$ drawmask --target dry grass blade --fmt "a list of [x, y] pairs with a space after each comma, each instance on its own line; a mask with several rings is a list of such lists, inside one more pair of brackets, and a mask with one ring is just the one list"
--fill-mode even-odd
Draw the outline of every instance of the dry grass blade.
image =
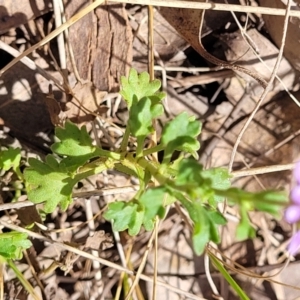
[[[252, 278], [264, 280], [270, 282], [284, 286], [292, 289], [299, 290], [300, 290], [300, 287], [287, 284], [271, 279], [274, 275], [270, 276], [266, 276], [260, 275], [256, 273], [245, 268], [239, 264], [235, 262], [232, 262], [230, 258], [228, 257], [227, 257], [218, 250], [210, 247], [207, 247], [207, 251], [222, 263], [229, 270], [233, 273], [241, 274]], [[263, 267], [270, 269], [270, 270], [275, 269], [281, 268], [281, 270], [275, 274], [275, 275], [279, 273], [286, 267], [286, 264], [290, 261], [286, 261], [285, 263], [278, 266], [277, 265], [273, 266], [272, 265]], [[224, 259], [223, 260], [214, 253], [216, 250], [220, 256]], [[230, 264], [225, 261], [231, 261], [233, 265]]]
[[[27, 57], [24, 57], [19, 60], [30, 69], [35, 70], [46, 79], [50, 81], [53, 81], [57, 86], [61, 87], [61, 83], [54, 77], [43, 69], [36, 65], [31, 59]], [[4, 42], [0, 40], [0, 49], [2, 49], [14, 57], [18, 59], [22, 55], [20, 52], [9, 45], [5, 44]]]
[[[158, 218], [155, 223], [155, 228], [150, 237], [145, 243], [143, 239], [143, 247], [147, 242], [147, 248], [143, 253], [130, 253], [136, 248], [122, 248], [125, 243], [119, 241], [117, 247], [119, 254], [117, 254], [115, 249], [108, 253], [113, 253], [115, 260], [101, 258], [103, 257], [107, 258], [106, 253], [102, 252], [100, 256], [98, 251], [92, 250], [84, 251], [80, 249], [61, 242], [56, 241], [56, 238], [51, 239], [35, 232], [33, 232], [5, 221], [0, 219], [0, 228], [4, 227], [28, 234], [29, 237], [39, 240], [45, 244], [45, 249], [50, 243], [65, 251], [68, 251], [77, 254], [77, 258], [80, 256], [87, 259], [89, 264], [93, 263], [93, 269], [88, 269], [93, 271], [96, 276], [87, 279], [85, 283], [81, 285], [87, 284], [92, 285], [95, 279], [97, 281], [93, 287], [94, 289], [99, 283], [97, 295], [101, 295], [101, 299], [106, 298], [106, 293], [101, 293], [103, 290], [103, 283], [107, 292], [115, 295], [117, 300], [120, 297], [122, 290], [126, 297], [126, 300], [138, 298], [140, 300], [147, 296], [138, 291], [139, 286], [137, 286], [139, 279], [150, 283], [150, 284], [146, 286], [146, 293], [151, 294], [151, 287], [152, 289], [152, 300], [163, 298], [160, 294], [157, 295], [158, 286], [163, 287], [170, 292], [178, 293], [178, 298], [205, 300], [198, 296], [200, 294], [209, 291], [217, 299], [227, 299], [223, 289], [222, 280], [220, 284], [217, 277], [221, 275], [219, 274], [214, 278], [215, 273], [210, 272], [208, 256], [204, 258], [206, 263], [205, 267], [206, 275], [203, 271], [198, 272], [209, 281], [213, 278], [214, 282], [210, 282], [211, 289], [208, 285], [205, 291], [200, 287], [200, 291], [192, 286], [188, 287], [188, 292], [186, 292], [180, 288], [185, 289], [180, 280], [187, 280], [184, 278], [185, 274], [183, 274], [186, 270], [182, 271], [178, 268], [177, 274], [170, 272], [170, 276], [174, 276], [178, 282], [178, 288], [167, 284], [166, 282], [170, 283], [173, 281], [167, 281], [163, 282], [165, 276], [163, 272], [160, 274], [158, 270], [161, 262], [163, 243], [158, 256], [158, 249], [160, 246], [158, 242], [159, 223]], [[218, 80], [221, 81], [230, 76], [232, 77], [233, 72], [224, 70], [219, 71], [214, 74], [208, 74], [196, 76], [186, 79], [185, 77], [181, 78], [179, 73], [171, 79], [166, 75], [166, 71], [180, 71], [184, 72], [189, 71], [194, 72], [198, 70], [198, 72], [205, 71], [212, 71], [214, 68], [188, 68], [172, 66], [168, 66], [164, 67], [164, 62], [157, 62], [162, 66], [154, 66], [155, 61], [154, 54], [157, 49], [157, 43], [153, 34], [154, 29], [153, 6], [160, 6], [184, 8], [189, 8], [203, 10], [203, 14], [207, 10], [224, 11], [250, 13], [278, 15], [285, 16], [285, 25], [283, 31], [283, 38], [281, 48], [274, 68], [272, 72], [268, 73], [269, 77], [271, 73], [271, 79], [266, 83], [266, 87], [254, 109], [251, 114], [248, 111], [245, 119], [250, 115], [245, 125], [242, 129], [236, 141], [234, 139], [231, 143], [227, 142], [230, 147], [234, 144], [228, 170], [231, 171], [234, 159], [238, 149], [243, 156], [242, 147], [243, 146], [239, 144], [248, 126], [254, 117], [270, 88], [273, 81], [276, 76], [276, 71], [282, 56], [282, 52], [284, 45], [284, 39], [286, 31], [287, 21], [290, 16], [300, 17], [300, 11], [290, 11], [290, 0], [286, 10], [273, 8], [248, 6], [246, 5], [235, 5], [216, 3], [199, 2], [194, 0], [187, 1], [175, 0], [112, 0], [109, 2], [122, 3], [126, 3], [142, 5], [149, 5], [148, 10], [148, 43], [145, 48], [146, 55], [145, 56], [147, 59], [147, 49], [148, 51], [148, 67], [151, 80], [154, 80], [154, 70], [159, 70], [163, 72], [163, 77], [167, 84], [167, 78], [171, 81], [170, 85], [174, 88], [192, 87], [197, 84], [199, 84], [199, 80], [202, 79], [205, 86], [209, 80], [214, 81]], [[14, 53], [15, 59], [0, 71], [0, 76], [11, 67], [19, 61], [25, 63], [32, 68], [35, 67], [35, 71], [41, 73], [46, 78], [55, 82], [63, 91], [64, 89], [57, 79], [49, 77], [45, 71], [39, 69], [32, 61], [28, 60], [27, 56], [40, 47], [48, 43], [49, 41], [58, 36], [69, 27], [100, 5], [107, 2], [104, 0], [94, 0], [93, 2], [56, 29], [41, 41], [27, 50], [23, 54]], [[82, 222], [77, 218], [74, 224], [70, 222], [68, 228], [64, 229], [60, 227], [56, 230], [52, 230], [51, 233], [57, 233], [64, 230], [71, 235], [70, 231], [77, 227], [82, 227], [87, 224], [89, 225], [89, 234], [91, 237], [96, 230], [96, 223], [94, 223], [94, 219], [102, 214], [104, 209], [108, 208], [106, 204], [112, 201], [112, 199], [105, 200], [101, 199], [102, 210], [98, 212], [98, 208], [92, 206], [90, 200], [85, 199], [86, 206], [82, 208], [86, 214], [85, 216], [86, 222]], [[268, 280], [268, 281], [281, 284], [279, 281], [271, 280], [269, 276], [261, 276], [256, 269], [251, 272], [251, 268], [247, 269], [234, 263], [234, 259], [231, 259], [220, 253], [209, 244], [208, 245], [208, 251], [213, 255], [228, 269], [230, 273], [238, 273], [244, 276], [251, 277], [252, 281], [252, 286], [256, 286], [253, 283], [254, 279], [263, 281]], [[250, 163], [246, 163], [240, 168], [248, 168], [237, 171], [232, 171], [231, 174], [233, 178], [248, 176], [254, 176], [258, 174], [263, 174], [288, 170], [292, 170], [295, 164], [276, 165], [272, 165], [264, 167], [254, 168], [250, 169], [251, 165]], [[85, 198], [94, 195], [105, 196], [120, 193], [134, 192], [138, 190], [139, 186], [136, 185], [126, 186], [129, 181], [124, 183], [124, 187], [109, 189], [102, 189], [90, 191], [78, 192], [74, 192], [72, 196], [78, 198]], [[96, 119], [94, 125], [98, 122], [98, 127], [94, 126], [94, 136], [100, 136], [99, 130], [103, 131], [104, 138], [113, 150], [118, 148], [117, 144], [122, 134], [122, 129], [119, 130], [117, 139], [111, 138], [111, 131], [106, 131], [104, 122], [109, 122], [111, 121]], [[22, 202], [0, 204], [0, 211], [12, 209], [16, 210], [26, 206], [36, 205], [28, 201], [24, 201]], [[154, 253], [154, 272], [149, 276], [143, 275], [145, 264], [146, 266], [147, 259], [151, 260], [152, 257], [148, 258], [149, 253], [151, 249]], [[174, 203], [182, 216], [180, 220], [181, 223], [184, 218], [187, 224], [184, 226], [188, 226], [192, 229], [191, 221], [189, 217], [182, 212], [182, 208], [179, 207], [178, 203]], [[198, 278], [197, 277], [196, 261], [191, 259], [194, 268], [191, 272], [187, 272], [189, 276], [193, 277], [193, 285], [197, 282]], [[4, 298], [4, 280], [2, 276], [2, 267], [0, 263], [0, 300]], [[135, 257], [136, 254], [139, 254], [139, 266], [131, 264], [130, 256]], [[157, 144], [156, 131], [152, 137], [152, 146]], [[108, 270], [113, 276], [109, 277], [110, 283], [106, 284], [107, 277], [105, 277]], [[126, 282], [130, 288], [129, 294], [125, 295], [129, 289], [122, 287], [122, 283]], [[105, 177], [103, 186], [108, 183], [108, 179], [109, 175], [103, 174], [104, 178]], [[113, 294], [117, 284], [118, 274], [120, 277], [117, 293]], [[288, 241], [283, 242], [279, 238], [276, 241], [285, 247]], [[38, 283], [38, 276], [36, 280], [43, 291], [43, 284], [46, 290], [46, 283]], [[46, 223], [47, 227], [45, 228], [52, 228], [52, 223]], [[185, 249], [180, 249], [176, 255], [180, 255], [181, 250], [183, 254]], [[219, 91], [226, 88], [220, 84], [218, 92]], [[241, 221], [232, 214], [232, 216], [236, 222]], [[266, 230], [269, 230], [273, 234], [272, 229], [267, 228], [270, 224], [266, 224]], [[211, 102], [214, 102], [217, 92], [212, 99], [210, 98]], [[157, 160], [157, 158], [154, 154], [150, 159]], [[2, 46], [0, 40], [0, 48], [2, 48], [6, 51], [5, 46]], [[111, 99], [110, 107], [115, 103]], [[69, 215], [70, 208], [64, 215]], [[165, 41], [170, 47], [170, 45], [166, 37]], [[113, 115], [114, 117], [118, 109], [115, 109]], [[83, 104], [83, 110], [90, 112], [88, 109], [84, 108]], [[117, 118], [114, 118], [111, 122], [116, 122]], [[109, 118], [111, 114], [107, 113], [106, 117]], [[76, 204], [81, 202], [83, 199], [79, 199]], [[229, 156], [231, 152], [231, 148], [228, 149]], [[181, 264], [181, 260], [178, 259], [178, 265]], [[124, 249], [127, 253], [125, 260]], [[76, 296], [73, 295], [69, 295], [72, 299]], [[99, 139], [98, 141], [98, 146], [101, 147]], [[28, 265], [31, 266], [30, 260], [28, 260]], [[88, 292], [84, 295], [89, 298]], [[94, 216], [96, 208], [98, 213]], [[154, 239], [154, 249], [152, 249], [153, 241]], [[100, 218], [95, 221], [100, 223]], [[74, 275], [71, 279], [77, 279]], [[243, 157], [242, 160], [249, 162]], [[113, 58], [114, 53], [110, 53]], [[190, 259], [188, 255], [186, 260]], [[97, 299], [97, 297], [91, 298], [92, 299]], [[160, 53], [157, 57], [161, 57]], [[179, 223], [175, 223], [176, 227]], [[170, 234], [168, 238], [173, 236]], [[187, 242], [187, 246], [191, 247]], [[52, 0], [56, 3], [57, 0]], [[221, 246], [221, 249], [226, 249]], [[145, 42], [147, 39], [143, 38]], [[257, 271], [258, 274], [253, 273]], [[192, 252], [191, 248], [188, 249]], [[216, 78], [216, 74], [219, 76]], [[117, 183], [116, 186], [120, 186]], [[268, 266], [270, 267], [270, 261]], [[111, 280], [112, 277], [115, 280]], [[153, 125], [156, 127], [154, 122]], [[146, 7], [144, 9], [146, 12]], [[225, 80], [230, 81], [230, 79]], [[113, 126], [117, 125], [111, 124]], [[255, 264], [256, 266], [260, 264]], [[105, 268], [106, 266], [110, 268]], [[156, 28], [157, 31], [160, 31]], [[25, 257], [27, 259], [26, 254]]]
[[[64, 35], [62, 33], [57, 36], [57, 40], [59, 55], [60, 66], [62, 70], [66, 69], [67, 65], [66, 62], [66, 52], [64, 39]], [[56, 28], [62, 25], [62, 16], [63, 10], [62, 12], [63, 5], [62, 0], [53, 0], [53, 5]]]
[[4, 267], [2, 263], [0, 263], [0, 300], [3, 300], [4, 298], [4, 284], [3, 269]]
[[[61, 242], [55, 241], [49, 238], [21, 227], [10, 223], [0, 219], [0, 224], [5, 227], [16, 231], [28, 234], [29, 237], [40, 240], [41, 241], [45, 241], [51, 244], [53, 244], [63, 249], [71, 252], [88, 259], [95, 260], [106, 266], [110, 267], [133, 276], [136, 275], [135, 272], [116, 264], [106, 260], [102, 258], [96, 257], [91, 254]], [[182, 290], [158, 280], [156, 284], [168, 289], [169, 290], [192, 299], [199, 300], [207, 300], [203, 298]], [[139, 278], [148, 282], [153, 282], [153, 279], [145, 275], [141, 274], [140, 273]]]
[[17, 209], [21, 208], [35, 205], [35, 204], [29, 201], [20, 201], [22, 202], [18, 202], [8, 203], [0, 204], [0, 211], [2, 211], [12, 209]]
[[[228, 4], [214, 3], [206, 3], [191, 1], [186, 1], [176, 0], [178, 1], [168, 0], [111, 0], [111, 2], [123, 3], [145, 5], [149, 5], [158, 6], [179, 8], [196, 9], [212, 10], [221, 11], [230, 11], [237, 12], [252, 13], [273, 15], [284, 16], [287, 10], [283, 9], [265, 7], [261, 7], [247, 6]], [[294, 10], [290, 12], [290, 16], [300, 17], [300, 11]]]
[[128, 193], [133, 192], [138, 190], [139, 186], [138, 185], [134, 185], [132, 186], [127, 186], [114, 188], [102, 189], [96, 189], [91, 191], [75, 192], [73, 193], [73, 197], [78, 198], [82, 197], [80, 198], [88, 197], [96, 195], [101, 196], [116, 195], [114, 194]]
[[260, 174], [264, 174], [269, 173], [282, 171], [291, 170], [294, 168], [294, 164], [287, 164], [285, 165], [277, 165], [267, 166], [249, 169], [236, 171], [232, 171], [231, 173], [234, 178], [247, 176], [251, 176]]
[[288, 0], [285, 16], [283, 30], [282, 41], [274, 68], [273, 69], [272, 74], [265, 89], [264, 90], [254, 109], [246, 122], [240, 132], [237, 138], [234, 146], [233, 149], [228, 168], [230, 172], [231, 171], [238, 146], [241, 140], [244, 133], [253, 119], [259, 108], [272, 87], [273, 81], [275, 80], [277, 71], [278, 71], [283, 54], [288, 25], [290, 14], [291, 4], [291, 0]]
[[[94, 195], [103, 196], [112, 195], [116, 194], [132, 192], [137, 190], [139, 186], [127, 186], [129, 187], [123, 186], [125, 187], [107, 189], [79, 192], [74, 192], [72, 197], [76, 198], [81, 197], [79, 198], [85, 197], [89, 197]], [[36, 205], [32, 202], [27, 200], [25, 201], [17, 202], [0, 204], [0, 211], [2, 211], [12, 209], [17, 209], [21, 208]]]
[[154, 244], [154, 273], [152, 295], [152, 300], [156, 300], [157, 298], [157, 283], [158, 265], [158, 236], [159, 220], [157, 216], [156, 218], [154, 232], [155, 233]]
[[142, 261], [140, 264], [140, 265], [136, 274], [136, 276], [133, 282], [127, 295], [126, 296], [125, 300], [129, 300], [135, 288], [138, 283], [139, 279], [141, 278], [141, 274], [147, 261], [148, 256], [149, 252], [151, 249], [152, 245], [155, 235], [155, 230], [153, 230], [153, 231], [150, 238], [149, 239], [146, 250], [143, 256]]

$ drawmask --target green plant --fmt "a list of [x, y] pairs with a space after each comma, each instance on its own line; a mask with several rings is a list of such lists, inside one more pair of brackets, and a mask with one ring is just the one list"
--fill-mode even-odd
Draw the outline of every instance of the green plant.
[[[127, 202], [121, 201], [109, 204], [108, 209], [104, 215], [106, 219], [111, 221], [116, 232], [128, 229], [130, 235], [137, 235], [142, 226], [147, 230], [152, 230], [156, 217], [163, 218], [167, 206], [178, 200], [186, 210], [194, 224], [193, 237], [194, 251], [201, 255], [207, 242], [212, 241], [218, 243], [220, 239], [217, 227], [226, 223], [226, 218], [217, 210], [217, 205], [226, 198], [232, 203], [239, 204], [241, 216], [241, 220], [238, 230], [238, 238], [242, 239], [253, 236], [254, 232], [248, 218], [247, 211], [256, 209], [278, 215], [281, 206], [286, 204], [286, 197], [284, 193], [270, 191], [259, 193], [251, 193], [230, 187], [230, 176], [224, 168], [213, 168], [206, 171], [197, 161], [200, 144], [198, 139], [201, 129], [201, 123], [184, 111], [164, 126], [158, 145], [145, 149], [146, 141], [155, 130], [153, 126], [153, 121], [164, 113], [162, 101], [165, 95], [159, 91], [160, 85], [160, 80], [149, 81], [149, 76], [146, 72], [139, 74], [132, 68], [128, 78], [122, 77], [122, 88], [120, 92], [127, 104], [129, 111], [129, 121], [120, 148], [116, 151], [109, 151], [93, 145], [93, 141], [84, 126], [80, 129], [68, 120], [63, 128], [57, 127], [55, 133], [58, 140], [51, 147], [53, 154], [47, 156], [44, 162], [33, 158], [29, 159], [29, 167], [25, 169], [24, 177], [29, 200], [35, 203], [44, 203], [44, 212], [51, 213], [59, 204], [62, 210], [66, 210], [68, 206], [72, 201], [72, 189], [77, 182], [91, 175], [96, 174], [108, 169], [115, 169], [139, 178], [140, 187], [133, 199]], [[128, 142], [130, 137], [136, 138], [136, 148], [134, 152], [127, 151]], [[151, 161], [151, 154], [163, 151], [163, 158], [161, 162]], [[171, 160], [175, 151], [180, 151], [179, 159]]]
[[[20, 233], [15, 231], [0, 233], [0, 270], [2, 267], [2, 265], [8, 265], [15, 273], [20, 282], [22, 283], [25, 288], [34, 298], [34, 299], [38, 299], [34, 290], [32, 286], [18, 269], [14, 263], [14, 260], [20, 260], [23, 256], [22, 252], [30, 247], [31, 243], [28, 238], [28, 235], [24, 233]], [[15, 178], [9, 178], [7, 185], [15, 190], [15, 195], [13, 200], [16, 200], [21, 194], [23, 176], [20, 170], [21, 154], [21, 150], [17, 148], [15, 149], [9, 148], [0, 150], [0, 178], [3, 179], [5, 174], [9, 171], [12, 171], [11, 177], [15, 175]], [[3, 180], [0, 180], [0, 187], [3, 183]]]
[[[56, 127], [55, 132], [57, 140], [51, 147], [53, 154], [48, 155], [44, 162], [34, 158], [28, 160], [29, 165], [21, 175], [18, 164], [13, 155], [3, 154], [0, 158], [0, 166], [4, 171], [13, 168], [20, 178], [24, 179], [28, 199], [34, 203], [43, 203], [43, 213], [52, 213], [59, 205], [62, 210], [66, 210], [72, 201], [72, 191], [77, 182], [92, 175], [97, 174], [109, 169], [114, 169], [138, 178], [140, 188], [130, 201], [119, 201], [109, 204], [103, 218], [112, 222], [113, 230], [118, 231], [128, 230], [130, 235], [137, 235], [143, 226], [148, 231], [153, 229], [157, 218], [164, 219], [167, 207], [177, 201], [186, 209], [193, 223], [192, 239], [195, 253], [199, 255], [203, 253], [207, 243], [211, 241], [219, 244], [220, 240], [218, 226], [226, 224], [227, 220], [218, 209], [218, 204], [228, 199], [229, 204], [238, 204], [241, 218], [237, 231], [238, 240], [254, 236], [255, 232], [250, 223], [248, 216], [249, 210], [257, 210], [267, 212], [279, 217], [280, 208], [286, 204], [287, 198], [286, 193], [274, 191], [266, 191], [258, 193], [251, 193], [230, 186], [230, 175], [225, 168], [217, 168], [205, 169], [197, 161], [200, 145], [198, 138], [201, 131], [201, 123], [184, 111], [164, 126], [158, 144], [147, 149], [146, 144], [155, 129], [153, 125], [155, 120], [162, 115], [164, 111], [162, 103], [165, 93], [159, 92], [160, 86], [160, 80], [149, 81], [149, 76], [146, 72], [139, 74], [132, 68], [128, 78], [121, 77], [122, 88], [120, 92], [127, 104], [129, 111], [129, 119], [120, 148], [114, 151], [109, 151], [94, 145], [93, 141], [84, 126], [80, 128], [68, 120], [63, 127]], [[136, 146], [133, 151], [127, 150], [130, 138], [135, 138]], [[163, 155], [160, 163], [152, 159], [152, 155], [159, 152]], [[0, 254], [4, 258], [11, 253], [9, 249], [4, 248]], [[15, 243], [15, 247], [27, 248], [28, 244]], [[179, 158], [173, 159], [175, 151], [180, 153]], [[11, 239], [12, 243], [17, 240]]]

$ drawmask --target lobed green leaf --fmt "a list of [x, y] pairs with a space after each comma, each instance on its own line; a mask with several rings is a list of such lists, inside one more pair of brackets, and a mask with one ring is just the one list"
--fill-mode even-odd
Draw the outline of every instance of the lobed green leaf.
[[[229, 189], [231, 185], [230, 179], [231, 177], [227, 169], [223, 168], [211, 168], [202, 171], [201, 174], [202, 177], [210, 180], [211, 186], [212, 189], [225, 190]], [[211, 195], [207, 200], [210, 205], [214, 207], [218, 204], [217, 203], [221, 202], [225, 199], [224, 198], [223, 196], [215, 195], [217, 194], [213, 193]]]
[[57, 206], [60, 205], [62, 210], [66, 210], [68, 206], [72, 201], [72, 190], [77, 181], [68, 174], [65, 169], [65, 166], [60, 164], [54, 157], [53, 155], [48, 155], [45, 162], [42, 162], [36, 159], [32, 158], [29, 159], [29, 163], [30, 167], [26, 168], [24, 172], [25, 185], [27, 190], [28, 199], [34, 203], [40, 203], [45, 202], [44, 209], [46, 213], [50, 213], [54, 211]]
[[149, 189], [140, 197], [139, 202], [143, 207], [144, 209], [144, 214], [143, 223], [145, 227], [145, 229], [149, 231], [153, 229], [154, 225], [155, 217], [157, 216], [162, 219], [164, 217], [165, 213], [165, 203], [167, 194], [166, 193], [166, 189], [163, 187], [156, 187], [158, 188], [153, 188]]
[[192, 154], [197, 160], [198, 157], [197, 151], [200, 149], [200, 144], [197, 139], [197, 138], [201, 131], [201, 124], [199, 121], [195, 121], [194, 117], [189, 117], [187, 113], [183, 112], [177, 116], [171, 121], [165, 125], [162, 132], [161, 143], [164, 147], [164, 161], [169, 162], [171, 158], [172, 154], [175, 150], [182, 151]]
[[153, 229], [156, 216], [163, 218], [165, 213], [165, 210], [163, 205], [165, 194], [165, 189], [161, 187], [157, 188], [149, 189], [137, 200], [132, 200], [129, 202], [120, 201], [109, 204], [108, 209], [103, 216], [107, 220], [112, 221], [113, 229], [116, 231], [122, 231], [128, 229], [129, 234], [133, 236], [139, 233], [142, 225], [149, 231]]
[[27, 234], [13, 231], [12, 232], [4, 233], [0, 233], [0, 256], [1, 256], [6, 259], [21, 259], [22, 257], [22, 251], [30, 247], [31, 243], [28, 239], [28, 238]]
[[280, 212], [284, 206], [285, 207], [289, 200], [288, 196], [285, 192], [275, 191], [269, 190], [271, 191], [266, 191], [255, 193], [248, 192], [237, 188], [231, 188], [221, 193], [225, 196], [232, 202], [230, 203], [238, 204], [241, 206], [247, 206], [247, 211], [253, 210], [257, 210], [270, 213], [276, 217], [280, 217]]
[[67, 121], [64, 128], [58, 127], [55, 130], [55, 135], [60, 141], [55, 143], [51, 146], [51, 150], [61, 156], [67, 156], [62, 160], [61, 165], [65, 165], [65, 168], [70, 171], [74, 171], [81, 166], [90, 159], [99, 155], [99, 148], [92, 144], [92, 140], [87, 131], [84, 125], [80, 130], [76, 125], [69, 121]]
[[205, 178], [202, 176], [203, 168], [196, 160], [189, 158], [191, 159], [183, 159], [179, 162], [178, 169], [178, 174], [174, 180], [175, 185], [182, 190], [184, 189], [191, 199], [196, 200], [202, 199], [200, 200], [205, 203], [209, 199], [214, 196], [214, 191], [211, 186], [212, 186], [212, 182], [210, 178]]
[[242, 241], [250, 238], [250, 239], [255, 237], [256, 236], [256, 232], [254, 228], [251, 225], [249, 221], [243, 220], [238, 224], [236, 232], [236, 236], [237, 240]]
[[130, 115], [128, 123], [131, 132], [133, 136], [138, 137], [145, 137], [154, 131], [152, 123], [154, 119], [163, 114], [163, 107], [160, 103], [155, 103], [149, 98], [142, 98], [139, 102], [135, 102], [132, 106], [130, 110]]
[[15, 171], [19, 168], [21, 159], [21, 150], [18, 148], [7, 148], [9, 149], [0, 151], [0, 170], [2, 169], [5, 171], [7, 171], [12, 168]]
[[130, 109], [133, 103], [138, 101], [145, 97], [161, 100], [165, 97], [165, 93], [156, 92], [161, 88], [161, 81], [157, 80], [150, 81], [150, 75], [146, 72], [140, 73], [139, 75], [135, 69], [130, 69], [128, 79], [122, 75], [121, 79], [121, 83], [122, 87], [120, 93], [127, 103], [128, 108]]
[[216, 212], [208, 211], [207, 210], [200, 201], [190, 201], [185, 198], [181, 193], [175, 192], [176, 196], [188, 212], [190, 217], [194, 224], [193, 233], [192, 237], [193, 245], [194, 250], [197, 255], [201, 255], [203, 252], [207, 243], [211, 241], [218, 243], [220, 242], [220, 239], [217, 227], [215, 223], [217, 217], [218, 223], [222, 223], [226, 222], [225, 218], [220, 216], [220, 214]]
[[289, 200], [289, 199], [286, 193], [282, 191], [274, 191], [270, 190], [272, 191], [265, 191], [258, 193], [254, 193], [253, 196], [253, 205], [255, 209], [260, 211], [267, 212], [271, 214], [276, 217], [280, 217], [280, 213], [282, 210], [287, 204]]

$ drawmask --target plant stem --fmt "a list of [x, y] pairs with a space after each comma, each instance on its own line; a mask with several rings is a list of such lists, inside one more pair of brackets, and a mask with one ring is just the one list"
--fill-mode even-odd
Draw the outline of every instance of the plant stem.
[[129, 126], [127, 126], [124, 134], [122, 142], [120, 148], [120, 152], [125, 152], [127, 149], [127, 147], [130, 135], [130, 130]]
[[219, 271], [230, 285], [236, 292], [240, 298], [240, 299], [245, 300], [250, 300], [250, 299], [236, 282], [227, 271], [219, 261], [219, 260], [214, 257], [213, 255], [208, 252], [208, 254], [214, 265]]
[[168, 178], [163, 175], [160, 173], [158, 168], [151, 162], [147, 160], [143, 157], [142, 157], [138, 159], [136, 163], [143, 168], [149, 171], [154, 178], [162, 185], [168, 181]]
[[9, 266], [14, 272], [17, 277], [22, 284], [23, 286], [28, 292], [35, 300], [41, 300], [41, 299], [36, 293], [34, 289], [27, 279], [26, 279], [13, 262], [12, 260], [8, 259], [6, 261]]
[[153, 153], [155, 153], [163, 150], [163, 147], [160, 143], [160, 145], [158, 145], [154, 147], [152, 147], [143, 151], [143, 156], [147, 156]]
[[136, 153], [136, 157], [141, 157], [143, 155], [144, 143], [145, 138], [143, 137], [138, 137], [137, 140], [137, 146]]
[[111, 169], [113, 168], [115, 163], [117, 163], [117, 161], [112, 159], [106, 158], [108, 159], [99, 158], [101, 159], [97, 159], [97, 160], [87, 164], [81, 169], [80, 169], [78, 174], [75, 175], [74, 180], [78, 181], [77, 182], [88, 177], [102, 172], [106, 170]]
[[101, 148], [98, 148], [96, 153], [97, 153], [98, 156], [102, 158], [105, 157], [113, 159], [118, 160], [122, 159], [122, 156], [124, 156], [124, 154], [111, 151], [105, 150]]

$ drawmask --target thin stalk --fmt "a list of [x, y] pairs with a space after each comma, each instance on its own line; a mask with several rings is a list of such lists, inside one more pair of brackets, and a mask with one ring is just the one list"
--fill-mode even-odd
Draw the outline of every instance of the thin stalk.
[[143, 168], [148, 170], [155, 179], [162, 185], [168, 181], [168, 178], [163, 175], [160, 173], [158, 168], [151, 162], [142, 157], [135, 162]]
[[80, 168], [79, 173], [75, 175], [74, 180], [79, 181], [88, 177], [102, 172], [106, 170], [111, 169], [113, 168], [115, 163], [117, 163], [118, 162], [110, 159], [103, 160], [102, 158], [98, 160], [93, 162], [86, 165], [81, 169]]
[[120, 160], [124, 154], [111, 151], [106, 150], [99, 148], [98, 147], [96, 152], [97, 156], [102, 157], [102, 158], [105, 157], [117, 160]]
[[137, 146], [136, 153], [136, 157], [141, 157], [143, 155], [144, 143], [145, 138], [143, 137], [138, 137], [137, 140]]
[[0, 260], [0, 300], [4, 300], [4, 272], [3, 274], [4, 270], [4, 262], [3, 264], [2, 260]]
[[[240, 195], [233, 190], [230, 189], [226, 190], [222, 190], [214, 189], [215, 194], [222, 197], [229, 198], [233, 200], [237, 203], [240, 203], [241, 199], [243, 199], [243, 201], [248, 201], [246, 200], [253, 202], [261, 201], [261, 199], [253, 196], [256, 194], [244, 194]], [[268, 199], [267, 203], [271, 205], [277, 205], [277, 206], [281, 205], [283, 206], [287, 204], [285, 197], [282, 201], [274, 200], [272, 201]], [[261, 193], [256, 193], [259, 194]]]
[[150, 148], [143, 151], [143, 156], [147, 156], [153, 154], [151, 153], [156, 153], [163, 150], [164, 149], [163, 145], [160, 144]]
[[250, 300], [250, 299], [236, 282], [227, 271], [219, 261], [219, 260], [215, 258], [212, 254], [208, 253], [208, 254], [214, 265], [219, 271], [232, 288], [233, 288], [240, 298], [242, 300]]
[[13, 262], [12, 260], [7, 260], [6, 262], [9, 266], [14, 272], [18, 279], [26, 290], [27, 290], [30, 295], [36, 300], [41, 300], [41, 299], [36, 293], [33, 287], [32, 286], [19, 270]]
[[122, 142], [120, 148], [120, 152], [125, 152], [127, 149], [129, 139], [130, 135], [130, 129], [128, 125], [125, 130], [125, 131]]

